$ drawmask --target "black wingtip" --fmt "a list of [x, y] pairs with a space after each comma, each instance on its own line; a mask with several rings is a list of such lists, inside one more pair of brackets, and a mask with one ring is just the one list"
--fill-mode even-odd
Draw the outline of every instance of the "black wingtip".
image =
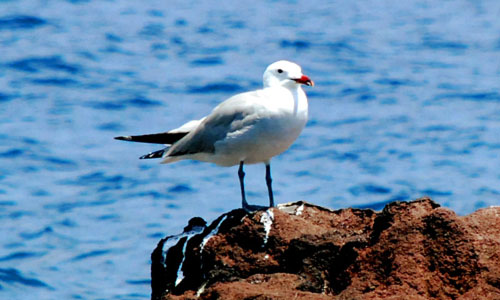
[[129, 141], [131, 140], [131, 136], [116, 136], [118, 137], [114, 137], [114, 139], [119, 140]]
[[163, 133], [151, 134], [142, 135], [128, 136], [122, 136], [114, 137], [114, 139], [132, 142], [152, 143], [157, 144], [161, 144], [170, 145], [176, 142], [189, 133], [185, 132], [178, 132], [174, 133], [164, 132]]
[[159, 158], [163, 157], [164, 152], [165, 154], [166, 149], [162, 149], [162, 150], [155, 151], [145, 155], [141, 156], [139, 159], [148, 159]]

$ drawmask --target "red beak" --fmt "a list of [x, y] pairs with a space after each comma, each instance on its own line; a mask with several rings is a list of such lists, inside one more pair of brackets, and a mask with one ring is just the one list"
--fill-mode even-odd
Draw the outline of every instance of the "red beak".
[[293, 79], [294, 81], [298, 83], [303, 84], [310, 86], [314, 86], [314, 82], [308, 77], [306, 75], [302, 75], [301, 77], [297, 79]]

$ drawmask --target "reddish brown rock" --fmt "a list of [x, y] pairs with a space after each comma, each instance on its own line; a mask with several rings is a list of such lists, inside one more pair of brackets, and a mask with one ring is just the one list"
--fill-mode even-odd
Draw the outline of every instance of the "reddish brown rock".
[[423, 299], [500, 299], [500, 208], [487, 208], [461, 218], [426, 197], [412, 202], [395, 202], [386, 206], [382, 212], [358, 209], [346, 209], [334, 211], [302, 202], [281, 205], [274, 208], [248, 213], [242, 210], [235, 210], [221, 216], [209, 226], [199, 218], [192, 219], [183, 234], [162, 239], [152, 255], [152, 299]]

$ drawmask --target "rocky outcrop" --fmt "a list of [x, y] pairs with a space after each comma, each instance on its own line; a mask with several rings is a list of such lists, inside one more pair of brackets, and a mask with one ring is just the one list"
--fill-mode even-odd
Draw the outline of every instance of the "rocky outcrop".
[[364, 209], [331, 210], [303, 202], [284, 204], [277, 207], [250, 213], [240, 209], [222, 215], [208, 226], [200, 217], [192, 219], [182, 234], [162, 239], [152, 254], [152, 299], [423, 299], [500, 299], [500, 207], [494, 207], [480, 210], [470, 215], [462, 217], [426, 198], [410, 202], [396, 202], [389, 204], [380, 212]]

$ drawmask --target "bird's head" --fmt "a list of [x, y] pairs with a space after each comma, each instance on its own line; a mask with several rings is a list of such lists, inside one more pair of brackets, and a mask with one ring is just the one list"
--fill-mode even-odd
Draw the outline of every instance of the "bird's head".
[[264, 87], [283, 86], [292, 87], [304, 84], [310, 86], [314, 86], [314, 82], [310, 78], [303, 74], [300, 66], [292, 62], [282, 60], [273, 63], [267, 67], [264, 73], [263, 78]]

